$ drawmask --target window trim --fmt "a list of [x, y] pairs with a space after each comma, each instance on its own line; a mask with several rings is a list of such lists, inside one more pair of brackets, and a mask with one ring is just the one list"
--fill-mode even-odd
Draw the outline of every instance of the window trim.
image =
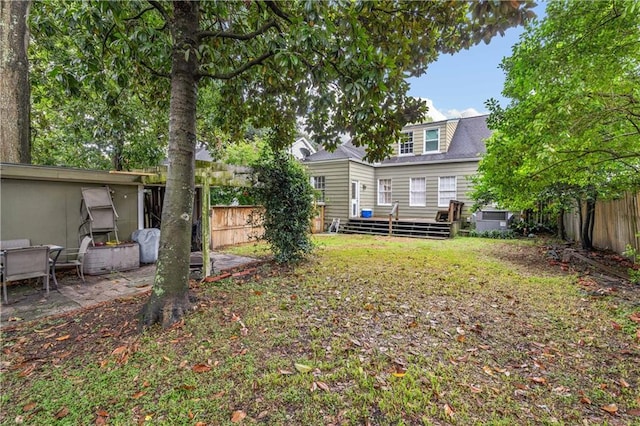
[[[427, 181], [426, 177], [409, 177], [409, 207], [426, 207], [427, 201], [427, 193], [426, 189], [427, 185]], [[417, 179], [422, 180], [423, 184], [421, 191], [416, 191], [412, 189], [412, 182]], [[414, 193], [417, 194], [424, 194], [423, 201], [422, 203], [418, 203], [414, 202], [413, 197]]]
[[[437, 128], [425, 128], [424, 130], [423, 149], [423, 153], [427, 154], [428, 153], [436, 153], [440, 152], [440, 128], [435, 127]], [[434, 150], [427, 150], [427, 141], [432, 142], [433, 140], [434, 139], [428, 140], [427, 137], [427, 132], [429, 131], [433, 131], [434, 129], [437, 133], [436, 144], [436, 149]]]
[[[319, 198], [315, 199], [319, 203], [325, 203], [326, 197], [326, 178], [323, 174], [319, 176], [311, 176], [311, 185], [314, 189], [316, 191], [321, 194]], [[322, 178], [322, 186], [320, 189], [318, 186], [318, 179]]]
[[[449, 201], [457, 199], [457, 176], [438, 176], [438, 207], [449, 207]], [[444, 191], [442, 188], [442, 180], [446, 178], [453, 178], [454, 188], [453, 190], [448, 190]], [[441, 204], [442, 192], [452, 192], [454, 196], [448, 200], [446, 204]]]
[[[391, 206], [392, 204], [392, 180], [391, 178], [387, 178], [385, 179], [378, 179], [377, 186], [377, 205], [382, 206]], [[389, 183], [389, 189], [388, 191], [389, 197], [389, 201], [390, 202], [386, 203], [381, 202], [381, 196], [382, 194], [386, 194], [387, 192], [382, 192], [381, 189], [381, 185], [382, 181], [388, 181]]]
[[[398, 144], [398, 156], [405, 156], [414, 155], [415, 145], [414, 136], [414, 132], [412, 131], [404, 131], [400, 133], [402, 134], [401, 139]], [[411, 151], [409, 152], [402, 152], [402, 148], [404, 144], [408, 144], [409, 140], [411, 144]], [[404, 136], [408, 136], [406, 140], [404, 140]]]

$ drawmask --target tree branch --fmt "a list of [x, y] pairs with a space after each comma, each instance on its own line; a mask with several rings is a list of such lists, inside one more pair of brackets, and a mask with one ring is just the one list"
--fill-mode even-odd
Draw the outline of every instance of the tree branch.
[[134, 16], [129, 18], [124, 18], [124, 21], [129, 21], [136, 20], [143, 16], [146, 13], [150, 11], [155, 9], [155, 7], [151, 6], [150, 7], [143, 9], [141, 12]]
[[277, 27], [275, 20], [270, 20], [257, 30], [253, 32], [245, 34], [232, 33], [228, 32], [220, 31], [202, 31], [196, 34], [196, 41], [200, 42], [208, 38], [225, 38], [244, 41], [253, 39], [263, 34], [271, 28], [273, 27]]
[[142, 60], [140, 60], [140, 64], [145, 68], [153, 75], [164, 78], [170, 79], [170, 74], [160, 72], [156, 70]]
[[170, 22], [169, 16], [168, 14], [160, 2], [156, 0], [148, 0], [149, 4], [159, 12], [163, 18], [166, 23]]
[[264, 2], [271, 11], [277, 16], [285, 20], [286, 22], [291, 23], [291, 20], [287, 14], [283, 12], [281, 8], [277, 5], [275, 1], [269, 0]]
[[200, 73], [196, 74], [196, 78], [199, 79], [205, 77], [220, 80], [228, 80], [238, 76], [252, 67], [258, 65], [262, 64], [265, 60], [273, 56], [275, 53], [271, 51], [265, 53], [259, 57], [245, 63], [239, 67], [234, 70], [227, 73], [214, 74], [204, 73]]

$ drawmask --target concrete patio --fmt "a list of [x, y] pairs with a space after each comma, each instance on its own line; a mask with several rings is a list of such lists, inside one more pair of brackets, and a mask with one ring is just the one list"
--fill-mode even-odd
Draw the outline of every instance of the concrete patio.
[[[52, 287], [48, 295], [42, 288], [41, 281], [37, 279], [21, 282], [8, 287], [9, 304], [0, 306], [0, 328], [4, 328], [12, 325], [94, 306], [107, 301], [134, 296], [145, 293], [151, 289], [155, 272], [155, 264], [149, 264], [134, 270], [93, 276], [85, 275], [85, 284], [78, 278], [74, 269], [60, 270], [56, 271], [59, 287], [57, 291]], [[211, 256], [214, 262], [214, 274], [254, 264], [260, 260], [253, 258], [213, 252]]]

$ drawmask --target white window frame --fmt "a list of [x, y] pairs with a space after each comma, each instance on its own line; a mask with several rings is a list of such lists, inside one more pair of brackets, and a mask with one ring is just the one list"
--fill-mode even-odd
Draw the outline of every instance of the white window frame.
[[457, 176], [442, 176], [438, 178], [438, 207], [448, 207], [451, 200], [455, 200], [457, 197]]
[[[320, 194], [317, 198], [317, 202], [319, 203], [323, 203], [325, 202], [326, 192], [326, 180], [325, 176], [312, 176], [311, 179], [311, 184], [314, 189], [320, 193]], [[322, 185], [320, 186], [319, 184], [321, 180]]]
[[[412, 207], [426, 207], [426, 177], [412, 177], [409, 181], [409, 205]], [[419, 181], [423, 182], [419, 185], [416, 185]]]
[[401, 139], [398, 146], [398, 156], [414, 155], [414, 136], [413, 131], [406, 131], [401, 133]]
[[[439, 152], [440, 146], [440, 129], [438, 128], [427, 128], [429, 129], [424, 129], [424, 133], [423, 152], [426, 153], [434, 153]], [[430, 131], [435, 131], [437, 132], [437, 136], [435, 140], [436, 144], [436, 149], [434, 150], [428, 150], [427, 148], [427, 144], [428, 142], [432, 142], [434, 141], [433, 137], [432, 139], [427, 139], [427, 133]]]
[[[388, 206], [392, 205], [392, 179], [378, 179], [378, 186], [377, 197], [378, 205], [383, 206]], [[383, 187], [388, 181], [388, 191]], [[388, 195], [388, 202], [385, 202], [387, 197]]]

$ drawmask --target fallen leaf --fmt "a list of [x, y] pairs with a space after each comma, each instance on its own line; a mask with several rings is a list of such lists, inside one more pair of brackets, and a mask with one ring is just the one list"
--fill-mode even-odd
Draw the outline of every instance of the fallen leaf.
[[591, 401], [588, 397], [584, 396], [582, 396], [580, 400], [580, 401], [582, 404], [591, 405]]
[[103, 417], [109, 417], [108, 411], [101, 409], [96, 412], [97, 417], [98, 416]]
[[303, 373], [307, 373], [313, 370], [314, 369], [310, 366], [303, 364], [299, 363], [295, 363], [294, 366], [298, 372]]
[[57, 339], [54, 340], [58, 341], [62, 341], [66, 340], [70, 338], [70, 335], [68, 334], [66, 335], [55, 338]]
[[531, 380], [536, 383], [541, 384], [546, 384], [547, 382], [547, 380], [545, 378], [541, 377], [532, 377]]
[[492, 371], [491, 367], [485, 365], [484, 367], [483, 365], [483, 371], [487, 374], [491, 376], [494, 376], [493, 369]]
[[391, 374], [395, 377], [400, 377], [400, 378], [405, 376], [406, 374], [406, 372], [395, 372]]
[[640, 408], [637, 408], [628, 410], [627, 411], [626, 413], [631, 416], [640, 417]]
[[331, 391], [330, 390], [329, 386], [325, 383], [320, 381], [315, 382], [317, 385], [317, 387], [327, 392]]
[[602, 407], [601, 406], [602, 410], [603, 410], [611, 414], [616, 414], [618, 410], [618, 408], [616, 404], [609, 404]]
[[364, 305], [364, 309], [368, 311], [370, 311], [374, 309], [374, 308], [373, 304], [369, 303], [367, 303]]
[[195, 426], [206, 426], [206, 423], [201, 421], [200, 421], [196, 423]]
[[469, 385], [469, 387], [472, 393], [478, 393], [482, 392], [482, 388], [473, 385]]
[[619, 381], [619, 383], [622, 387], [627, 388], [631, 387], [630, 386], [628, 382], [622, 378]]
[[132, 395], [133, 400], [134, 399], [138, 399], [146, 394], [146, 392], [144, 391], [139, 391]]
[[445, 414], [451, 418], [455, 417], [454, 416], [454, 411], [452, 408], [449, 404], [445, 404], [444, 406]]
[[211, 370], [211, 368], [209, 365], [205, 364], [197, 364], [192, 367], [192, 371], [199, 373], [207, 372]]
[[288, 370], [280, 369], [279, 372], [280, 374], [285, 375], [289, 375], [293, 374], [293, 372]]
[[127, 347], [125, 346], [121, 346], [119, 347], [118, 347], [112, 351], [112, 355], [116, 355], [121, 354], [126, 351]]
[[611, 323], [612, 327], [616, 330], [621, 330], [622, 328], [622, 326], [618, 323], [614, 321], [611, 321]]
[[23, 406], [23, 411], [25, 412], [33, 410], [36, 406], [37, 405], [34, 401]]
[[231, 422], [235, 423], [239, 423], [240, 422], [246, 417], [246, 413], [243, 411], [239, 410], [232, 412]]
[[640, 310], [639, 312], [635, 312], [629, 315], [629, 319], [632, 321], [637, 322], [635, 323], [640, 323]]
[[69, 409], [65, 406], [64, 406], [55, 414], [55, 418], [58, 419], [60, 419], [66, 417], [69, 413]]

